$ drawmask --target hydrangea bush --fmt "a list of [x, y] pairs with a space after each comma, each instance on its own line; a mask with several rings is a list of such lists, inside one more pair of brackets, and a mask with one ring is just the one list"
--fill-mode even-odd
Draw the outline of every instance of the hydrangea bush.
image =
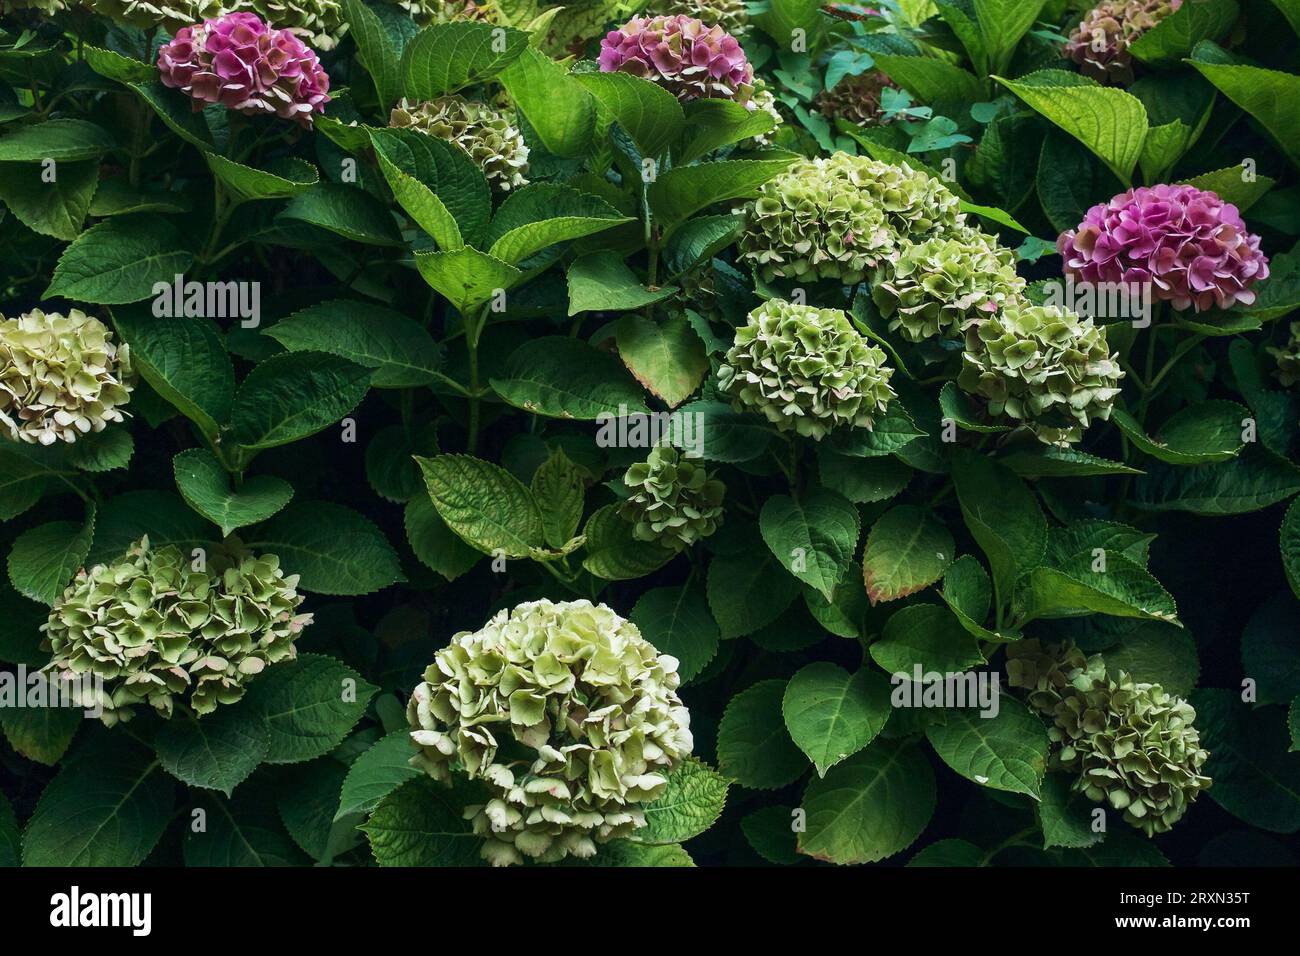
[[1300, 607], [1300, 288], [1295, 17], [1284, 2], [981, 3], [579, 2], [0, 0], [0, 663], [50, 691], [38, 704], [0, 692], [0, 864], [601, 865], [1032, 866], [1294, 863], [1300, 851], [1300, 645], [1291, 637]]

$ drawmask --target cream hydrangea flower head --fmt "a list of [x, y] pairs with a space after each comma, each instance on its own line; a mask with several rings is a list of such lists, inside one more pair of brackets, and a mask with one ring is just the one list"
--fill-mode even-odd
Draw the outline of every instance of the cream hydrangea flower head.
[[599, 843], [629, 835], [645, 822], [641, 806], [664, 793], [669, 772], [690, 753], [693, 745], [687, 710], [678, 697], [677, 659], [659, 654], [634, 625], [607, 607], [584, 600], [561, 603], [539, 600], [500, 611], [479, 631], [459, 633], [438, 653], [408, 702], [407, 715], [417, 753], [411, 762], [439, 781], [450, 784], [453, 772], [481, 782], [490, 797], [484, 804], [465, 808], [476, 833], [486, 838], [480, 855], [495, 865], [593, 856]]
[[470, 156], [483, 172], [490, 185], [503, 192], [527, 184], [529, 150], [517, 125], [503, 112], [489, 105], [452, 94], [417, 104], [403, 98], [392, 110], [389, 125], [394, 128], [411, 128], [457, 145]]
[[46, 313], [37, 309], [10, 320], [0, 315], [0, 422], [12, 440], [49, 445], [57, 441], [74, 442], [82, 435], [103, 430], [108, 423], [124, 421], [122, 407], [129, 401], [133, 380], [128, 345], [114, 343], [112, 332], [99, 320], [73, 308], [68, 314]]

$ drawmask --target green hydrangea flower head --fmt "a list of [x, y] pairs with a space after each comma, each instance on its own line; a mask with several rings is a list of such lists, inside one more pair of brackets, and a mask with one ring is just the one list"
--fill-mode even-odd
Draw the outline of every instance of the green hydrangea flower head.
[[832, 122], [841, 118], [861, 126], [881, 125], [885, 120], [881, 101], [884, 89], [895, 87], [894, 83], [879, 70], [869, 70], [860, 74], [843, 76], [832, 89], [823, 91], [814, 98], [814, 107], [824, 117]]
[[906, 238], [914, 240], [955, 228], [964, 222], [957, 197], [939, 181], [906, 165], [896, 166], [838, 152], [830, 157], [795, 161], [786, 171], [764, 184], [755, 200], [745, 207], [746, 227], [738, 242], [740, 260], [751, 263], [766, 281], [779, 277], [801, 281], [828, 279], [848, 284], [859, 282]]
[[652, 449], [646, 461], [631, 465], [623, 479], [631, 494], [620, 506], [620, 515], [633, 524], [633, 536], [640, 541], [655, 541], [675, 551], [680, 551], [715, 532], [722, 520], [725, 485], [711, 476], [702, 463], [691, 461], [670, 445], [659, 445]]
[[385, 0], [389, 3], [403, 10], [420, 25], [470, 20], [487, 21], [494, 21], [487, 6], [478, 4], [473, 0]]
[[49, 17], [66, 8], [67, 4], [61, 0], [0, 0], [0, 16], [9, 16], [20, 11], [32, 10]]
[[673, 0], [661, 12], [667, 15], [682, 15], [702, 21], [706, 26], [721, 26], [726, 33], [738, 38], [742, 37], [749, 28], [748, 13], [745, 0]]
[[254, 13], [277, 29], [290, 29], [312, 48], [326, 51], [334, 48], [346, 31], [340, 0], [89, 0], [88, 7], [117, 22], [146, 29], [162, 26], [170, 32], [230, 13], [245, 11]]
[[[1209, 753], [1201, 747], [1194, 707], [1155, 684], [1138, 682], [1122, 671], [1109, 676], [1099, 654], [1081, 662], [1082, 653], [1068, 645], [1039, 656], [1056, 660], [1055, 666], [1030, 665], [1039, 678], [1029, 702], [1054, 722], [1048, 731], [1052, 744], [1051, 767], [1077, 775], [1072, 789], [1122, 812], [1125, 820], [1149, 836], [1170, 830], [1212, 780], [1201, 772]], [[1057, 687], [1055, 674], [1064, 681]], [[1045, 679], [1049, 687], [1039, 689]]]
[[645, 823], [641, 806], [663, 794], [669, 774], [693, 749], [688, 712], [677, 695], [677, 659], [658, 653], [633, 624], [606, 607], [583, 600], [561, 603], [539, 600], [498, 612], [480, 631], [458, 633], [436, 656], [408, 701], [407, 715], [417, 753], [410, 762], [440, 782], [451, 783], [453, 773], [481, 782], [490, 796], [484, 804], [465, 808], [475, 832], [485, 838], [481, 856], [494, 865], [510, 865], [526, 859], [552, 863], [567, 856], [591, 857], [600, 843], [627, 836]]
[[138, 705], [148, 704], [164, 716], [170, 716], [175, 702], [189, 691], [191, 707], [201, 715], [241, 698], [249, 681], [271, 663], [295, 657], [294, 641], [312, 617], [295, 611], [304, 598], [296, 590], [297, 576], [284, 577], [274, 556], [220, 556], [218, 568], [198, 570], [174, 545], [151, 549], [147, 537], [134, 544], [121, 559], [81, 570], [54, 606], [44, 626], [44, 647], [53, 653], [45, 671], [65, 677], [96, 676], [103, 680], [102, 719], [108, 726], [129, 719]]
[[1065, 445], [1076, 442], [1094, 419], [1107, 421], [1123, 375], [1117, 357], [1110, 352], [1104, 328], [1065, 309], [1019, 302], [986, 317], [971, 319], [966, 326], [962, 368], [956, 383], [964, 390], [986, 400], [989, 412], [1028, 427], [1043, 443]]
[[504, 191], [526, 185], [529, 150], [519, 129], [506, 113], [487, 104], [466, 99], [452, 93], [427, 102], [413, 103], [403, 98], [391, 113], [389, 127], [408, 128], [454, 143], [463, 149], [483, 172], [489, 183], [495, 190]]
[[1014, 253], [977, 229], [970, 228], [952, 238], [936, 236], [917, 243], [905, 243], [897, 255], [883, 263], [871, 296], [883, 315], [890, 320], [889, 328], [915, 343], [936, 336], [958, 334], [968, 321], [985, 316], [1022, 297], [1026, 283], [1016, 273]]
[[58, 441], [73, 442], [85, 434], [102, 431], [109, 423], [124, 421], [123, 407], [129, 400], [134, 380], [128, 345], [115, 343], [111, 331], [101, 321], [74, 308], [66, 315], [36, 309], [9, 320], [0, 313], [0, 423], [12, 440], [49, 445]]
[[1289, 330], [1291, 334], [1286, 345], [1281, 348], [1270, 346], [1265, 350], [1276, 360], [1277, 367], [1273, 373], [1283, 387], [1290, 388], [1300, 381], [1300, 322], [1291, 322]]
[[896, 395], [889, 382], [894, 370], [886, 365], [884, 350], [871, 344], [856, 330], [844, 311], [793, 304], [782, 300], [769, 300], [749, 314], [747, 325], [740, 327], [719, 371], [719, 388], [731, 395], [736, 409], [759, 412], [782, 431], [792, 431], [819, 441], [839, 425], [871, 429], [876, 418]]

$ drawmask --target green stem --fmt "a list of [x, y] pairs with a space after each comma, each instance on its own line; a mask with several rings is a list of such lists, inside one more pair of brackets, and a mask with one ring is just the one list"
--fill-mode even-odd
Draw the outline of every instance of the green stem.
[[488, 307], [485, 303], [466, 332], [466, 342], [468, 357], [470, 380], [469, 414], [468, 421], [468, 442], [467, 447], [470, 454], [474, 454], [477, 447], [480, 424], [480, 410], [481, 396], [479, 376], [478, 353], [479, 340], [487, 321]]

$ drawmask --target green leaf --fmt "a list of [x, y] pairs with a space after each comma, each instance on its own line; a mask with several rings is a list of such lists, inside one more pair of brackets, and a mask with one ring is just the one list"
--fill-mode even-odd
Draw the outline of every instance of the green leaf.
[[86, 522], [56, 521], [30, 528], [15, 539], [8, 557], [9, 578], [16, 590], [30, 599], [51, 605], [58, 599], [83, 563], [90, 549], [95, 523], [94, 506], [89, 506]]
[[418, 493], [407, 503], [404, 515], [404, 526], [409, 544], [418, 560], [450, 581], [464, 574], [481, 559], [482, 553], [467, 544], [448, 527], [427, 495]]
[[173, 468], [178, 489], [185, 500], [196, 511], [220, 527], [223, 536], [228, 536], [236, 529], [263, 521], [286, 506], [293, 495], [293, 487], [282, 479], [267, 475], [251, 476], [235, 489], [231, 490], [229, 474], [208, 449], [198, 448], [179, 453], [173, 460]]
[[266, 171], [246, 166], [212, 152], [205, 152], [203, 156], [214, 176], [224, 184], [228, 192], [241, 201], [280, 199], [294, 196], [316, 185], [319, 181], [319, 174], [315, 167], [305, 160], [292, 157], [287, 158], [278, 165], [275, 171]]
[[783, 695], [782, 710], [786, 727], [795, 743], [810, 759], [820, 777], [825, 777], [828, 770], [870, 744], [882, 730], [891, 714], [889, 681], [882, 675], [865, 667], [852, 674], [830, 662], [815, 662], [804, 667], [791, 678]]
[[491, 213], [491, 192], [482, 171], [466, 153], [455, 145], [410, 129], [376, 129], [369, 134], [383, 173], [399, 202], [415, 222], [433, 237], [443, 251], [457, 251], [467, 242], [477, 244], [482, 240]]
[[131, 87], [154, 111], [169, 129], [190, 144], [205, 152], [216, 149], [211, 132], [205, 121], [203, 112], [193, 110], [194, 102], [189, 96], [177, 89], [165, 87], [159, 79], [130, 83]]
[[97, 516], [95, 534], [91, 550], [86, 559], [88, 565], [109, 562], [121, 557], [141, 536], [148, 535], [151, 547], [175, 546], [186, 554], [196, 547], [207, 547], [215, 543], [210, 523], [196, 513], [175, 493], [144, 490], [137, 490], [117, 495], [106, 502]]
[[380, 112], [386, 115], [400, 94], [400, 87], [397, 52], [379, 17], [361, 0], [341, 0], [350, 32], [357, 45], [358, 59], [370, 74], [379, 99]]
[[1018, 577], [1039, 563], [1047, 544], [1047, 522], [1033, 494], [1025, 484], [1003, 466], [972, 452], [956, 455], [953, 461], [953, 477], [964, 520], [969, 530], [988, 558], [998, 593], [1008, 597]]
[[491, 243], [489, 254], [508, 263], [517, 265], [551, 246], [598, 233], [631, 220], [603, 200], [570, 187], [552, 183], [533, 183], [510, 194], [502, 203], [496, 214], [487, 237]]
[[986, 853], [977, 846], [965, 840], [954, 838], [949, 838], [934, 842], [918, 851], [905, 866], [910, 867], [977, 868], [985, 865]]
[[807, 815], [805, 831], [798, 836], [798, 852], [819, 860], [843, 865], [876, 862], [904, 850], [918, 838], [933, 814], [936, 798], [934, 777], [928, 761], [917, 746], [908, 742], [878, 738], [867, 748], [835, 767], [823, 778], [810, 781], [801, 804]]
[[930, 604], [916, 604], [899, 609], [887, 621], [880, 639], [869, 647], [871, 657], [886, 672], [912, 678], [918, 666], [922, 674], [933, 672], [948, 673], [962, 671], [985, 662], [978, 643], [946, 607]]
[[1038, 800], [1045, 773], [1049, 743], [1046, 727], [1026, 706], [1013, 697], [1002, 695], [992, 716], [972, 707], [946, 710], [946, 723], [926, 727], [926, 735], [939, 757], [957, 773], [981, 785], [998, 790], [1026, 794]]
[[732, 243], [743, 228], [743, 223], [738, 217], [724, 214], [696, 218], [683, 223], [669, 238], [663, 251], [662, 261], [668, 275], [674, 277], [688, 271], [716, 255]]
[[193, 253], [186, 248], [172, 223], [159, 215], [113, 217], [88, 229], [65, 248], [44, 297], [60, 296], [80, 301], [101, 304], [120, 304], [136, 302], [156, 294], [155, 286], [160, 283], [171, 284], [175, 275], [183, 274], [194, 261]]
[[203, 319], [154, 317], [144, 307], [113, 310], [114, 323], [120, 335], [130, 346], [132, 360], [145, 380], [163, 398], [196, 424], [205, 435], [215, 438], [221, 425], [229, 420], [234, 401], [235, 381], [233, 366], [214, 323]]
[[531, 549], [545, 546], [542, 514], [529, 489], [502, 467], [465, 455], [440, 455], [432, 458], [415, 457], [424, 477], [429, 495], [443, 520], [466, 543], [488, 555], [501, 550], [507, 557], [520, 558], [529, 556]]
[[1215, 192], [1223, 201], [1237, 206], [1240, 211], [1245, 212], [1265, 195], [1275, 185], [1276, 180], [1239, 165], [1204, 173], [1184, 181], [1198, 189]]
[[804, 49], [811, 51], [816, 49], [828, 22], [822, 15], [822, 4], [817, 0], [771, 0], [753, 20], [773, 40], [779, 49], [797, 49], [798, 40], [803, 40]]
[[932, 511], [914, 505], [903, 505], [891, 509], [879, 518], [869, 533], [863, 557], [864, 579], [867, 592], [873, 604], [896, 600], [914, 593], [939, 580], [954, 557], [955, 546], [951, 535]]
[[1203, 0], [1184, 4], [1178, 9], [1158, 20], [1152, 28], [1144, 32], [1128, 45], [1129, 53], [1144, 63], [1160, 66], [1172, 66], [1191, 53], [1197, 44], [1203, 40], [1219, 40], [1231, 29], [1239, 14], [1238, 4], [1233, 0]]
[[21, 222], [33, 231], [66, 241], [75, 239], [80, 233], [99, 182], [99, 163], [94, 161], [60, 163], [57, 167], [55, 181], [47, 182], [44, 177], [45, 167], [27, 163], [0, 163], [0, 199]]
[[1084, 82], [1077, 75], [1054, 70], [1043, 70], [1016, 81], [994, 77], [1031, 107], [1081, 142], [1101, 159], [1111, 171], [1125, 183], [1129, 183], [1141, 153], [1148, 126], [1147, 111], [1139, 99], [1121, 89]]
[[1146, 569], [1119, 553], [1105, 553], [1104, 570], [1096, 570], [1099, 559], [1090, 553], [1082, 553], [1062, 562], [1060, 566], [1034, 568], [1029, 578], [1031, 612], [1036, 617], [1063, 617], [1094, 613], [1158, 620], [1178, 624], [1177, 608], [1173, 598]]
[[530, 491], [540, 510], [546, 544], [555, 549], [562, 548], [574, 537], [583, 513], [585, 493], [582, 471], [560, 450], [556, 450], [533, 474]]
[[393, 246], [401, 245], [401, 237], [390, 210], [363, 189], [337, 183], [321, 182], [295, 194], [277, 218], [305, 222], [327, 230], [350, 240], [370, 244]]
[[250, 534], [249, 546], [277, 554], [287, 574], [300, 574], [300, 588], [313, 593], [348, 596], [367, 594], [404, 580], [397, 555], [377, 527], [357, 512], [333, 503], [300, 501], [289, 506]]
[[672, 316], [661, 322], [636, 314], [627, 314], [618, 321], [615, 332], [619, 355], [629, 370], [644, 387], [671, 407], [675, 407], [690, 397], [700, 385], [709, 369], [709, 362], [702, 342], [684, 315]]
[[1249, 826], [1278, 833], [1293, 833], [1300, 829], [1300, 754], [1289, 752], [1289, 737], [1285, 713], [1280, 708], [1270, 707], [1252, 709], [1243, 704], [1234, 690], [1200, 689], [1192, 693], [1191, 701], [1197, 712], [1197, 727], [1201, 737], [1201, 745], [1210, 755], [1201, 772], [1215, 782], [1206, 792], [1209, 798]]
[[1289, 584], [1295, 596], [1300, 597], [1300, 500], [1292, 502], [1285, 513], [1280, 530], [1280, 548], [1283, 567]]
[[230, 802], [214, 794], [202, 794], [196, 802], [206, 815], [206, 827], [198, 832], [186, 827], [182, 852], [187, 867], [270, 867], [301, 866], [308, 862], [286, 831], [276, 810], [274, 794], [266, 786], [253, 790], [247, 788]]
[[586, 555], [583, 561], [583, 568], [595, 577], [609, 581], [629, 580], [646, 576], [666, 564], [676, 553], [656, 542], [639, 541], [633, 537], [631, 524], [619, 516], [616, 505], [605, 505], [591, 515], [584, 528]]
[[621, 72], [573, 74], [574, 79], [596, 98], [615, 118], [632, 139], [643, 156], [649, 158], [658, 157], [680, 133], [685, 123], [685, 114], [676, 97], [650, 80]]
[[585, 88], [561, 65], [540, 51], [530, 47], [497, 76], [519, 111], [526, 119], [547, 151], [557, 156], [572, 157], [581, 155], [591, 141], [595, 125], [595, 106]]
[[454, 792], [435, 785], [431, 780], [423, 779], [408, 782], [384, 798], [361, 828], [366, 834], [376, 861], [381, 866], [407, 867], [420, 866], [478, 866], [482, 838], [474, 834], [468, 821], [463, 819], [462, 807]]
[[1104, 657], [1107, 669], [1113, 676], [1122, 671], [1129, 674], [1135, 681], [1159, 684], [1169, 693], [1186, 697], [1197, 684], [1200, 667], [1195, 639], [1186, 630], [1163, 623], [1146, 622], [1122, 635], [1117, 645], [1105, 649]]
[[523, 278], [523, 274], [518, 268], [470, 247], [466, 247], [451, 251], [417, 254], [415, 259], [418, 270], [428, 284], [447, 299], [464, 316], [470, 315], [495, 296], [511, 288]]
[[1120, 428], [1141, 451], [1168, 463], [1179, 465], [1193, 465], [1225, 460], [1235, 457], [1245, 445], [1243, 438], [1244, 422], [1250, 418], [1250, 412], [1238, 403], [1222, 400], [1209, 400], [1180, 409], [1158, 429], [1154, 438], [1148, 438], [1140, 424], [1129, 413], [1121, 409], [1113, 410], [1113, 419]]
[[682, 843], [708, 830], [719, 818], [724, 808], [729, 784], [723, 776], [698, 760], [692, 758], [681, 763], [669, 774], [667, 787], [661, 795], [643, 806], [646, 821], [645, 826], [635, 831], [632, 839], [648, 845], [666, 845]]
[[773, 622], [798, 595], [799, 584], [772, 555], [747, 549], [743, 554], [714, 556], [709, 566], [707, 580], [707, 595], [709, 604], [724, 640], [752, 633]]
[[1300, 491], [1300, 468], [1265, 449], [1253, 445], [1247, 447], [1238, 457], [1229, 461], [1184, 468], [1164, 466], [1152, 470], [1149, 476], [1137, 483], [1132, 501], [1136, 506], [1156, 511], [1178, 510], [1207, 515], [1239, 514], [1260, 510], [1291, 497]]
[[1000, 72], [1010, 61], [1017, 46], [1039, 17], [1046, 0], [973, 0], [973, 6], [984, 49], [988, 55], [990, 70]]
[[266, 724], [254, 710], [247, 706], [222, 706], [213, 714], [198, 719], [187, 711], [161, 723], [153, 742], [162, 768], [186, 785], [220, 791], [228, 795], [256, 769], [268, 753], [270, 737]]
[[765, 453], [773, 437], [773, 432], [754, 416], [734, 411], [727, 405], [714, 401], [696, 401], [682, 408], [680, 413], [696, 423], [700, 454], [707, 460], [735, 464], [754, 460]]
[[299, 847], [319, 864], [329, 864], [339, 855], [358, 845], [364, 837], [356, 828], [364, 816], [358, 812], [349, 819], [336, 821], [334, 815], [339, 803], [340, 791], [349, 770], [339, 761], [326, 757], [299, 766], [285, 774], [285, 786], [279, 790], [276, 803], [281, 821]]
[[817, 489], [797, 499], [784, 495], [772, 495], [764, 503], [760, 513], [759, 526], [763, 539], [779, 562], [797, 578], [819, 591], [829, 601], [837, 584], [844, 579], [855, 552], [860, 529], [857, 510], [851, 503], [833, 492]]
[[48, 159], [58, 164], [97, 159], [103, 154], [115, 148], [114, 138], [101, 127], [81, 119], [57, 118], [30, 125], [19, 126], [0, 136], [0, 162], [18, 162], [44, 164]]
[[1045, 477], [1077, 477], [1115, 475], [1143, 475], [1143, 471], [1118, 462], [1105, 459], [1071, 448], [1044, 446], [1040, 448], [1017, 451], [1000, 458], [999, 462], [1021, 477], [1034, 479]]
[[157, 843], [171, 819], [175, 794], [174, 785], [147, 751], [120, 735], [106, 735], [59, 771], [46, 788], [26, 826], [23, 839], [24, 866], [51, 867], [90, 866], [136, 866], [143, 862]]
[[[0, 727], [13, 750], [29, 760], [48, 766], [56, 766], [66, 752], [85, 717], [85, 710], [64, 706], [29, 706], [6, 706], [0, 709]], [[52, 677], [45, 686], [51, 690], [56, 682]], [[20, 693], [23, 689], [16, 686]]]
[[877, 66], [897, 84], [913, 94], [923, 103], [975, 102], [984, 98], [984, 90], [979, 78], [959, 66], [931, 56], [916, 56], [889, 54], [878, 54], [873, 57]]
[[1044, 840], [1044, 847], [1081, 848], [1092, 846], [1105, 838], [1105, 832], [1097, 832], [1092, 829], [1091, 811], [1093, 806], [1084, 796], [1073, 791], [1070, 778], [1067, 774], [1054, 773], [1046, 776], [1043, 782], [1037, 809]]
[[684, 143], [673, 152], [675, 166], [683, 167], [722, 147], [771, 132], [775, 126], [773, 118], [763, 110], [751, 110], [738, 103], [725, 99], [707, 98], [690, 101], [684, 105], [687, 132], [683, 136]]
[[668, 298], [677, 292], [676, 287], [668, 286], [657, 289], [647, 289], [640, 282], [618, 252], [606, 251], [588, 255], [573, 262], [568, 269], [569, 308], [568, 315], [572, 316], [587, 311], [631, 311]]
[[545, 336], [527, 341], [508, 358], [499, 375], [490, 379], [491, 386], [508, 404], [534, 414], [555, 418], [590, 421], [603, 417], [647, 412], [640, 391], [616, 358], [580, 340], [562, 336]]
[[830, 439], [832, 447], [843, 455], [858, 458], [876, 457], [894, 454], [918, 438], [926, 437], [927, 433], [916, 424], [901, 404], [895, 401], [890, 403], [883, 418], [877, 420], [872, 429], [842, 429], [833, 433]]
[[422, 326], [398, 312], [365, 302], [336, 299], [303, 309], [278, 322], [264, 333], [292, 352], [315, 351], [334, 355], [374, 371], [369, 383], [376, 388], [405, 388], [425, 386], [437, 380], [442, 361], [441, 350]]
[[420, 31], [406, 46], [400, 59], [399, 72], [403, 95], [413, 100], [426, 101], [493, 78], [521, 56], [528, 45], [528, 33], [480, 21], [454, 21], [431, 24]]
[[1287, 704], [1300, 694], [1300, 655], [1297, 651], [1297, 612], [1300, 608], [1290, 591], [1278, 591], [1257, 608], [1248, 620], [1241, 637], [1241, 656], [1244, 673], [1257, 682], [1257, 704]]
[[648, 187], [647, 196], [654, 218], [669, 232], [700, 210], [718, 203], [755, 196], [762, 185], [785, 170], [795, 158], [792, 154], [773, 159], [751, 159], [725, 160], [673, 168], [655, 178]]
[[688, 683], [700, 674], [716, 655], [720, 644], [720, 633], [705, 597], [696, 586], [654, 587], [639, 598], [629, 614], [629, 618], [659, 653], [671, 655], [679, 661], [678, 673], [683, 683]]
[[787, 806], [769, 805], [756, 810], [741, 819], [740, 826], [747, 840], [756, 853], [770, 864], [794, 866], [806, 861], [798, 855], [796, 848], [796, 837], [792, 824], [795, 810]]
[[1036, 177], [1036, 189], [1044, 212], [1055, 229], [1060, 232], [1078, 227], [1098, 196], [1114, 194], [1123, 190], [1120, 181], [1102, 165], [1095, 162], [1089, 151], [1077, 140], [1059, 130], [1053, 129], [1044, 137]]
[[67, 449], [67, 462], [78, 469], [94, 473], [103, 473], [127, 467], [134, 452], [134, 441], [130, 432], [123, 428], [114, 428], [83, 436]]
[[673, 844], [661, 846], [646, 845], [624, 839], [614, 841], [601, 845], [596, 856], [589, 861], [585, 861], [586, 865], [625, 868], [664, 867], [694, 867], [695, 865], [688, 853], [679, 845]]
[[910, 467], [893, 457], [880, 457], [864, 459], [853, 458], [840, 454], [824, 442], [818, 448], [819, 477], [822, 485], [856, 504], [870, 503], [887, 500], [897, 495], [910, 483], [913, 473]]
[[763, 680], [732, 697], [718, 726], [717, 752], [719, 768], [725, 776], [748, 788], [769, 790], [789, 785], [805, 772], [808, 761], [788, 735], [782, 714], [782, 703], [786, 682], [782, 680]]
[[1295, 135], [1295, 130], [1300, 127], [1300, 75], [1282, 72], [1249, 65], [1208, 63], [1194, 58], [1187, 61], [1227, 97], [1257, 120], [1275, 139], [1285, 155], [1294, 163], [1300, 165], [1300, 143]]
[[148, 81], [158, 76], [156, 67], [120, 53], [86, 44], [80, 48], [86, 62], [96, 73], [125, 84]]
[[24, 449], [16, 443], [0, 443], [0, 521], [7, 521], [24, 513], [39, 501], [45, 489], [46, 478], [59, 474], [55, 468], [24, 453]]
[[410, 780], [421, 778], [423, 773], [408, 762], [416, 751], [408, 730], [397, 730], [385, 736], [360, 754], [352, 764], [343, 783], [334, 820], [340, 820], [356, 812], [370, 812], [399, 787]]
[[273, 356], [255, 366], [238, 388], [231, 415], [231, 424], [236, 442], [248, 449], [265, 449], [290, 443], [314, 434], [345, 417], [361, 402], [369, 388], [371, 370], [351, 361], [321, 352], [292, 352]]
[[364, 714], [369, 700], [379, 690], [345, 664], [333, 658], [315, 654], [300, 654], [296, 660], [270, 667], [251, 685], [247, 698], [250, 709], [260, 710], [269, 734], [269, 745], [265, 759], [268, 764], [287, 764], [310, 760], [330, 752], [342, 741]]

